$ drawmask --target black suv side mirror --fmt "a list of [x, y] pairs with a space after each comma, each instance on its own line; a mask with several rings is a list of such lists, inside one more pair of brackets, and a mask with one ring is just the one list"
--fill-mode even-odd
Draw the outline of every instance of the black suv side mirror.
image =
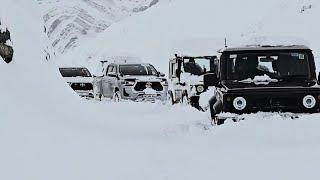
[[317, 81], [318, 83], [319, 85], [320, 83], [320, 72], [319, 72]]
[[204, 85], [207, 86], [218, 86], [219, 84], [219, 80], [216, 74], [214, 73], [208, 73], [204, 75]]
[[158, 76], [161, 77], [165, 77], [165, 74], [160, 72], [158, 72]]

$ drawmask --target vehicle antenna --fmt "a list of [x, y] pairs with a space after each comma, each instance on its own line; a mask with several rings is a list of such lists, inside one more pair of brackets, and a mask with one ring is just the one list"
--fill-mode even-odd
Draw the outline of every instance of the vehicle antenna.
[[227, 42], [227, 38], [224, 38], [225, 48], [227, 48], [228, 47]]

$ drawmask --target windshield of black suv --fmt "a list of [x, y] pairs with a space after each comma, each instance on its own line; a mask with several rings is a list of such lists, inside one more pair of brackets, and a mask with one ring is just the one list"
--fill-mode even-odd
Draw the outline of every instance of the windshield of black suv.
[[138, 75], [136, 76], [143, 75], [152, 75], [156, 76], [157, 75], [157, 71], [156, 70], [152, 65], [148, 64], [129, 64], [125, 65], [121, 65], [119, 66], [119, 70], [120, 74], [125, 75]]
[[60, 72], [63, 77], [90, 77], [92, 76], [88, 70], [89, 69], [83, 68], [59, 68]]
[[202, 75], [206, 73], [206, 72], [210, 72], [214, 71], [214, 58], [204, 57], [185, 57], [184, 60], [183, 69], [184, 67], [184, 72], [189, 73], [193, 75]]
[[266, 77], [270, 80], [275, 80], [284, 81], [300, 79], [301, 80], [307, 80], [311, 77], [310, 71], [309, 58], [308, 53], [300, 52], [277, 52], [245, 53], [232, 53], [228, 55], [227, 60], [227, 80], [242, 81], [250, 78], [254, 79], [258, 77]]

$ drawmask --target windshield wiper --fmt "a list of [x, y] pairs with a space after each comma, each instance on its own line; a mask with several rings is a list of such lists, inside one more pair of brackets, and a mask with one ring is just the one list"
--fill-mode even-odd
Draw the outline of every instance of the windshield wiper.
[[291, 81], [300, 80], [300, 81], [302, 80], [306, 82], [307, 81], [309, 81], [308, 77], [305, 75], [285, 75], [287, 76], [282, 76], [279, 78], [281, 82], [282, 81]]
[[242, 81], [235, 80], [234, 82], [244, 83], [249, 84], [251, 83], [260, 84], [258, 83], [262, 84], [276, 82], [277, 82], [279, 81], [275, 79], [273, 80], [252, 80], [250, 77], [249, 79], [241, 80]]
[[283, 79], [296, 78], [303, 79], [301, 78], [307, 79], [307, 76], [305, 75], [285, 75], [287, 76], [282, 76], [279, 78]]
[[244, 80], [239, 80], [241, 81], [235, 80], [234, 82], [246, 83], [248, 84], [253, 83], [258, 85], [261, 84], [266, 85], [270, 83], [275, 83], [280, 81], [277, 79], [272, 79], [267, 75], [263, 75], [265, 76], [255, 76], [254, 79], [249, 78]]

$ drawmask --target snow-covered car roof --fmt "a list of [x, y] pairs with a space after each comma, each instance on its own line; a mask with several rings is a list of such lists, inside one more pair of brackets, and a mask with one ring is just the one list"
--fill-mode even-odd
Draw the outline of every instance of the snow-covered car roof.
[[120, 64], [137, 64], [142, 63], [142, 60], [140, 58], [132, 56], [113, 56], [112, 58], [111, 56], [109, 63]]
[[59, 67], [59, 69], [89, 69], [86, 67], [75, 67], [77, 66], [73, 67], [69, 66], [71, 67], [67, 66], [65, 67]]
[[180, 57], [185, 58], [207, 58], [218, 57], [215, 55], [211, 55], [197, 56], [193, 56], [183, 55]]
[[232, 48], [226, 48], [220, 51], [221, 53], [224, 52], [242, 51], [258, 51], [275, 50], [310, 50], [310, 48], [304, 45], [293, 45], [287, 46], [289, 45], [283, 46], [278, 46], [262, 45], [264, 46], [259, 45], [255, 45], [251, 46], [251, 45], [249, 46], [238, 47]]

